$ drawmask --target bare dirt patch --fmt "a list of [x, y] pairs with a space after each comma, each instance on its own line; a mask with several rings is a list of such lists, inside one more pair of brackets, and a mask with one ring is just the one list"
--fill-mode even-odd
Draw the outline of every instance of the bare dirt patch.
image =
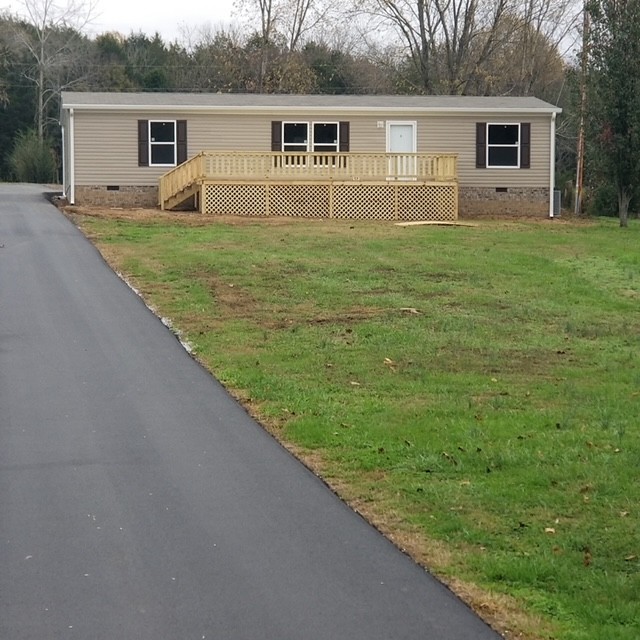
[[192, 276], [203, 283], [211, 292], [216, 302], [216, 310], [220, 318], [231, 318], [248, 320], [262, 329], [272, 330], [289, 329], [299, 325], [351, 324], [378, 316], [386, 312], [386, 310], [367, 307], [355, 307], [333, 314], [320, 313], [314, 304], [310, 304], [302, 309], [299, 305], [293, 308], [286, 304], [278, 307], [267, 307], [258, 301], [243, 287], [225, 281], [216, 275], [206, 271], [196, 272]]
[[210, 215], [192, 211], [163, 211], [158, 209], [138, 208], [116, 208], [68, 205], [62, 209], [71, 217], [77, 215], [115, 220], [147, 221], [151, 222], [158, 221], [166, 222], [170, 221], [180, 225], [196, 227], [206, 226], [214, 224], [223, 224], [233, 226], [248, 226], [257, 224], [275, 226], [287, 226], [302, 222], [308, 224], [316, 222], [324, 222], [324, 219], [293, 218], [285, 217], [247, 216]]
[[[70, 205], [60, 206], [70, 216], [77, 215], [124, 220], [171, 221], [181, 225], [197, 227], [218, 224], [237, 226], [248, 226], [256, 224], [274, 226], [289, 226], [299, 224], [324, 224], [329, 222], [333, 225], [351, 228], [359, 224], [371, 225], [373, 223], [348, 220], [329, 220], [325, 218], [289, 217], [212, 215], [191, 211], [163, 211], [159, 209], [143, 208], [125, 208]], [[594, 221], [587, 217], [578, 217], [570, 213], [564, 214], [560, 217], [553, 218], [519, 214], [504, 214], [492, 216], [465, 216], [454, 222], [445, 224], [448, 226], [473, 227], [505, 224], [511, 226], [515, 223], [543, 225], [593, 225]], [[424, 226], [421, 222], [407, 225], [408, 229]], [[378, 224], [386, 227], [393, 223], [383, 221]], [[432, 226], [442, 223], [428, 223]]]

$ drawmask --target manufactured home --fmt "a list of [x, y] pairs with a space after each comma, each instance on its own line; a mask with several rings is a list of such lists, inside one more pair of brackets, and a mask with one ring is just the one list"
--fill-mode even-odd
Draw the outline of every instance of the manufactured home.
[[461, 216], [513, 214], [552, 216], [555, 155], [555, 120], [561, 109], [533, 97], [307, 95], [62, 92], [63, 192], [72, 204], [119, 206], [158, 206], [165, 210], [193, 208], [204, 213], [243, 215], [279, 215], [365, 219], [451, 220]]

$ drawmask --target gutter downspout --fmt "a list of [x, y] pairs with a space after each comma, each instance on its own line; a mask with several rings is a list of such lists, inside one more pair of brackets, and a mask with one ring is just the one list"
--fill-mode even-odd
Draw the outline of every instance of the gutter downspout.
[[551, 118], [550, 135], [550, 164], [549, 171], [550, 181], [549, 185], [550, 191], [549, 214], [549, 218], [554, 218], [554, 195], [555, 183], [556, 139], [556, 119], [557, 115], [554, 111]]
[[66, 130], [65, 126], [62, 121], [63, 117], [61, 116], [60, 126], [61, 128], [61, 142], [62, 164], [62, 197], [66, 198], [67, 194], [66, 169], [66, 151], [65, 138]]

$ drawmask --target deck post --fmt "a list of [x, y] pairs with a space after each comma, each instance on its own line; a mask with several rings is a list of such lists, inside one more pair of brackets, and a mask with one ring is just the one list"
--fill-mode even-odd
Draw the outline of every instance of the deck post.
[[398, 191], [399, 187], [397, 183], [396, 182], [393, 186], [394, 194], [394, 220], [398, 221], [399, 217], [399, 206]]
[[264, 186], [265, 191], [264, 196], [264, 206], [265, 204], [264, 210], [265, 208], [264, 214], [267, 216], [271, 215], [270, 214], [270, 186], [268, 182]]
[[329, 184], [329, 217], [331, 220], [334, 216], [334, 189], [335, 191], [334, 183], [332, 180]]

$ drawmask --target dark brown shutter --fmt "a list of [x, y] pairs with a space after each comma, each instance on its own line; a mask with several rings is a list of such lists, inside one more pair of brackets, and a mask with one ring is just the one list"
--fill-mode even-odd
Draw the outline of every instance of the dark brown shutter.
[[272, 121], [271, 126], [271, 150], [277, 152], [282, 151], [282, 121]]
[[347, 121], [340, 121], [339, 124], [339, 152], [350, 152], [350, 123]]
[[531, 136], [531, 127], [530, 123], [521, 123], [520, 130], [521, 139], [520, 144], [520, 167], [524, 169], [529, 169], [531, 165], [531, 146], [530, 142]]
[[181, 164], [187, 160], [187, 120], [178, 120], [176, 124], [177, 132], [176, 131], [177, 139], [177, 147], [176, 151], [177, 155], [177, 165]]
[[148, 120], [138, 120], [138, 162], [139, 166], [149, 166], [149, 129]]
[[486, 168], [486, 148], [487, 142], [486, 138], [487, 132], [487, 126], [485, 122], [476, 123], [476, 168]]

